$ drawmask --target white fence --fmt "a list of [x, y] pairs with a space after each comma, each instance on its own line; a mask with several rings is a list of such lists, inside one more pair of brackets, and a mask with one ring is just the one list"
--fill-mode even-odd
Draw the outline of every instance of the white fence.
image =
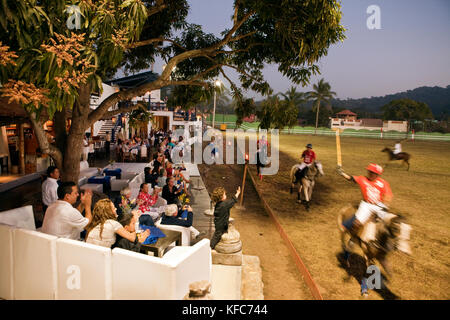
[[[340, 136], [359, 137], [367, 138], [384, 139], [407, 139], [435, 141], [450, 141], [450, 135], [438, 134], [435, 135], [431, 134], [417, 134], [407, 133], [409, 134], [398, 132], [383, 132], [377, 131], [369, 132], [347, 131], [340, 132]], [[284, 129], [279, 132], [285, 134], [308, 134], [310, 135], [315, 133], [315, 129]], [[334, 136], [336, 131], [328, 130], [318, 129], [316, 132], [317, 135], [327, 135]], [[252, 129], [258, 129], [245, 123], [239, 127], [245, 130]], [[235, 122], [224, 122], [227, 126], [233, 128], [236, 126]], [[220, 126], [221, 122], [216, 124], [216, 126]]]

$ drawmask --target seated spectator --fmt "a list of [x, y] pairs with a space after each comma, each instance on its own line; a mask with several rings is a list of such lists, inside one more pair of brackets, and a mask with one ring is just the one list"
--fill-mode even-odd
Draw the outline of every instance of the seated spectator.
[[169, 178], [173, 176], [173, 170], [172, 163], [171, 161], [167, 161], [166, 165], [166, 169], [164, 170], [166, 170], [167, 178]]
[[186, 179], [182, 172], [180, 171], [183, 169], [178, 168], [174, 170], [173, 171], [173, 175], [174, 181], [177, 186], [181, 187], [183, 191], [187, 194], [188, 194], [188, 185], [186, 184], [190, 183], [190, 180]]
[[144, 169], [145, 183], [151, 184], [152, 188], [158, 183], [158, 174], [153, 169], [150, 173], [151, 168], [149, 167], [145, 167]]
[[[140, 252], [141, 244], [145, 241], [146, 237], [140, 235], [133, 240], [135, 241], [131, 241], [126, 238], [124, 238], [118, 234], [116, 234], [116, 241], [111, 248], [120, 248], [136, 252]], [[123, 227], [124, 229], [131, 233], [135, 233], [135, 226], [137, 219], [137, 215], [130, 213], [125, 213], [119, 218], [119, 222]]]
[[92, 191], [88, 189], [83, 193], [81, 195], [81, 203], [84, 207], [85, 217], [72, 205], [76, 203], [79, 194], [77, 185], [73, 182], [64, 182], [57, 188], [58, 200], [51, 204], [48, 208], [44, 217], [42, 228], [42, 232], [64, 238], [67, 238], [75, 240], [80, 240], [80, 234], [92, 220], [91, 207], [92, 195]]
[[120, 192], [120, 196], [116, 198], [114, 204], [116, 208], [118, 216], [120, 217], [123, 213], [131, 213], [131, 212], [137, 205], [137, 203], [133, 200], [131, 200], [131, 196], [132, 194], [131, 189], [127, 186], [122, 188]]
[[162, 189], [166, 184], [167, 177], [167, 173], [165, 169], [163, 168], [161, 168], [159, 172], [159, 175], [157, 179], [158, 184], [156, 185]]
[[183, 209], [178, 210], [178, 205], [172, 204], [167, 206], [161, 220], [161, 224], [168, 225], [175, 225], [184, 227], [189, 228], [194, 237], [194, 238], [203, 235], [204, 233], [201, 234], [197, 229], [192, 226], [193, 222], [193, 212], [191, 207], [187, 205], [182, 208]]
[[[116, 208], [112, 202], [108, 199], [103, 199], [97, 202], [92, 213], [92, 220], [86, 228], [87, 232], [86, 239], [86, 243], [93, 244], [109, 248], [116, 242], [116, 233], [129, 241], [133, 242], [138, 238], [134, 231], [131, 232], [124, 228], [117, 220]], [[151, 233], [147, 230], [143, 234], [144, 240]]]
[[[150, 215], [153, 221], [155, 221], [161, 216], [162, 212], [158, 211], [156, 208], [152, 208], [156, 203], [158, 199], [158, 194], [160, 189], [156, 187], [153, 189], [153, 193], [151, 196], [149, 193], [149, 186], [146, 182], [140, 185], [140, 191], [137, 199], [140, 201], [139, 205], [139, 209], [143, 215]], [[150, 225], [145, 223], [143, 224]]]
[[162, 197], [166, 200], [168, 205], [171, 204], [178, 204], [179, 201], [178, 198], [181, 193], [181, 189], [176, 186], [175, 186], [173, 177], [167, 179], [167, 182], [162, 191]]
[[46, 180], [42, 184], [42, 195], [43, 209], [44, 215], [49, 205], [58, 200], [58, 196], [57, 192], [58, 186], [58, 180], [60, 176], [60, 172], [58, 168], [54, 166], [49, 166], [47, 170], [47, 176]]

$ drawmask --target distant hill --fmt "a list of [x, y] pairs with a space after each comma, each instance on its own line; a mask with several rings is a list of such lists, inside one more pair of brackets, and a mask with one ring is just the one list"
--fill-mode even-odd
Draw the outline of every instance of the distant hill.
[[408, 98], [417, 101], [426, 103], [431, 109], [435, 118], [437, 119], [441, 119], [446, 115], [450, 115], [450, 84], [446, 88], [440, 87], [421, 87], [403, 92], [388, 95], [381, 97], [376, 97], [356, 99], [348, 99], [344, 100], [336, 99], [332, 99], [332, 106], [336, 109], [349, 109], [357, 113], [359, 117], [382, 115], [381, 107], [389, 103], [390, 101], [403, 98]]

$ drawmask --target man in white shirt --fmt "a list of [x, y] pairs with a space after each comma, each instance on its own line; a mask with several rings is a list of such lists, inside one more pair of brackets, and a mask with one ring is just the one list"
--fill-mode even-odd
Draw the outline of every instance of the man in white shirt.
[[47, 170], [47, 179], [43, 182], [42, 187], [42, 195], [43, 209], [44, 215], [47, 208], [54, 202], [59, 199], [57, 193], [58, 186], [57, 182], [60, 176], [60, 170], [54, 166], [49, 166]]
[[398, 141], [397, 141], [394, 147], [393, 153], [396, 155], [397, 155], [402, 152], [401, 141], [402, 140]]
[[63, 182], [58, 188], [58, 200], [49, 206], [45, 215], [42, 227], [42, 232], [64, 238], [67, 238], [75, 240], [80, 240], [80, 233], [82, 232], [92, 219], [91, 209], [92, 195], [92, 191], [88, 189], [81, 196], [81, 202], [85, 210], [85, 217], [75, 208], [73, 206], [76, 202], [79, 195], [77, 185], [73, 182]]

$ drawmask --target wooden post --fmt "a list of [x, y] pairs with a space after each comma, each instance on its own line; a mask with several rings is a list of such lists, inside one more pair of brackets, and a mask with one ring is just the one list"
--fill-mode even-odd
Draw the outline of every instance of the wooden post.
[[21, 174], [25, 174], [25, 152], [24, 133], [24, 123], [20, 123], [18, 126], [19, 132], [19, 173]]
[[338, 166], [342, 166], [341, 150], [340, 139], [340, 134], [339, 136], [340, 129], [337, 129], [336, 132], [336, 141], [337, 159], [337, 164]]
[[240, 206], [241, 208], [243, 205], [244, 190], [245, 188], [246, 177], [248, 166], [247, 160], [244, 167], [244, 173], [242, 187], [241, 193]]

